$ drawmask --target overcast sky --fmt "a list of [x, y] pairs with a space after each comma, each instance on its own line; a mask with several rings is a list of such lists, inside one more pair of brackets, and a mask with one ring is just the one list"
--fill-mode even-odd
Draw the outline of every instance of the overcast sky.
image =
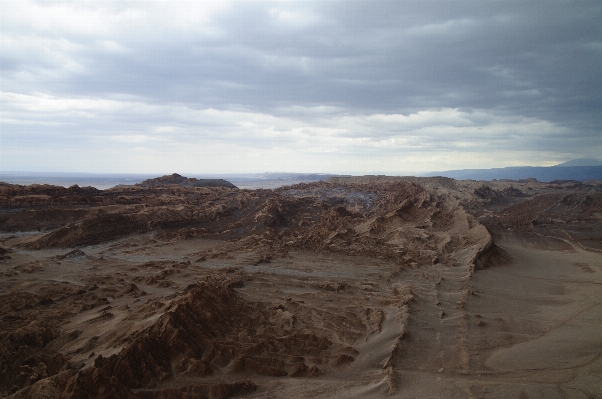
[[122, 172], [127, 173], [212, 173], [275, 172], [392, 173], [526, 165], [547, 166], [576, 158], [602, 158], [602, 2], [598, 1], [297, 1], [188, 1], [56, 1], [0, 0], [0, 171]]

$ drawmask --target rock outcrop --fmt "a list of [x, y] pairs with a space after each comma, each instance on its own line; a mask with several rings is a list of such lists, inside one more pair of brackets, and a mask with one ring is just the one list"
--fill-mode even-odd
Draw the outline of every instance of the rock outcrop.
[[237, 187], [228, 181], [221, 179], [204, 179], [188, 178], [175, 173], [173, 174], [151, 179], [144, 180], [143, 182], [136, 184], [136, 186], [145, 187], [154, 187], [172, 185], [178, 185], [186, 187], [219, 187], [232, 188], [236, 189]]

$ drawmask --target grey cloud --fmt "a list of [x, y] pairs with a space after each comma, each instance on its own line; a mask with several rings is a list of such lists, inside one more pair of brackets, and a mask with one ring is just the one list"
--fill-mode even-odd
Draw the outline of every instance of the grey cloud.
[[[90, 53], [82, 55], [89, 73], [67, 78], [65, 92], [127, 92], [166, 101], [179, 101], [213, 105], [223, 107], [234, 102], [253, 109], [267, 110], [282, 104], [334, 104], [361, 110], [401, 111], [423, 107], [479, 107], [518, 108], [534, 113], [547, 111], [540, 106], [541, 101], [564, 102], [564, 106], [587, 99], [599, 101], [599, 94], [591, 86], [600, 70], [600, 52], [580, 45], [601, 35], [595, 10], [582, 9], [577, 13], [573, 4], [552, 3], [555, 7], [525, 6], [519, 3], [470, 3], [460, 8], [457, 2], [429, 3], [394, 2], [381, 8], [370, 2], [347, 2], [343, 4], [328, 2], [328, 10], [322, 10], [315, 3], [310, 11], [321, 16], [314, 25], [290, 29], [274, 25], [269, 12], [270, 4], [260, 8], [247, 3], [222, 16], [217, 22], [226, 33], [218, 38], [193, 37], [183, 42], [177, 33], [162, 40], [123, 42], [132, 51], [127, 54], [102, 54], [89, 45]], [[230, 87], [216, 86], [214, 82], [230, 82]]]
[[[105, 4], [99, 25], [81, 34], [56, 28], [43, 30], [14, 25], [2, 28], [3, 41], [18, 40], [27, 46], [16, 45], [3, 52], [0, 62], [4, 90], [26, 94], [42, 93], [69, 98], [111, 98], [128, 96], [150, 106], [168, 106], [164, 110], [145, 115], [119, 110], [97, 119], [65, 119], [78, 134], [107, 135], [112, 131], [139, 132], [162, 124], [180, 127], [179, 141], [219, 139], [263, 148], [277, 144], [294, 146], [299, 137], [274, 135], [268, 140], [252, 130], [241, 129], [237, 121], [197, 120], [172, 114], [175, 109], [203, 110], [209, 109], [241, 111], [280, 118], [273, 130], [287, 131], [286, 122], [298, 129], [306, 128], [308, 137], [324, 135], [319, 128], [335, 129], [348, 116], [357, 116], [356, 125], [339, 130], [336, 137], [365, 137], [376, 143], [394, 137], [408, 137], [417, 150], [448, 151], [470, 141], [488, 150], [512, 149], [584, 152], [602, 148], [600, 133], [602, 125], [602, 31], [602, 5], [595, 2], [489, 2], [465, 1], [339, 2], [235, 2], [231, 8], [217, 11], [201, 23], [179, 27], [165, 15], [152, 14], [153, 6], [135, 2]], [[413, 127], [381, 125], [366, 120], [371, 115], [391, 114], [412, 115], [422, 110], [457, 109], [472, 115], [464, 131], [444, 128], [463, 127], [449, 121], [423, 121]], [[119, 18], [126, 19], [136, 12], [149, 16], [157, 29], [148, 28], [151, 24], [133, 25], [119, 24]], [[511, 135], [512, 121], [536, 129], [539, 125], [527, 121], [542, 121], [555, 126], [552, 130], [530, 131], [518, 129]], [[498, 137], [490, 133], [497, 117], [509, 126]], [[18, 135], [28, 135], [25, 124], [7, 133], [16, 144]], [[490, 135], [478, 136], [477, 126], [489, 129]], [[400, 151], [395, 146], [370, 151]], [[59, 127], [50, 129], [62, 138]]]

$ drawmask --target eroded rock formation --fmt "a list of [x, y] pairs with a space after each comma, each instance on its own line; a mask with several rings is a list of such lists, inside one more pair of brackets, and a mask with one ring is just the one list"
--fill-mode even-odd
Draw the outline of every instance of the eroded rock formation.
[[[102, 191], [91, 188], [0, 184], [0, 276], [0, 394], [17, 398], [130, 398], [224, 398], [245, 395], [256, 397], [284, 388], [288, 396], [339, 397], [364, 391], [386, 395], [415, 395], [402, 373], [438, 373], [449, 378], [483, 372], [482, 357], [490, 345], [505, 347], [504, 339], [521, 340], [503, 321], [471, 311], [482, 295], [474, 285], [473, 274], [517, 261], [508, 237], [524, 237], [545, 250], [583, 251], [575, 270], [598, 277], [594, 258], [599, 260], [602, 202], [599, 188], [587, 184], [520, 182], [462, 182], [444, 178], [354, 177], [284, 187], [274, 190], [240, 190], [224, 181], [204, 181], [173, 175]], [[476, 395], [484, 384], [467, 389]], [[544, 336], [534, 326], [532, 336]], [[489, 340], [479, 331], [489, 331]]]

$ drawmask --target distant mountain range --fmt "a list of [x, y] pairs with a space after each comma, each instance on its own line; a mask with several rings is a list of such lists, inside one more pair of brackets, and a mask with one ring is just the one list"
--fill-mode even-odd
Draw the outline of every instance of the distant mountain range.
[[474, 169], [454, 170], [428, 173], [426, 176], [442, 176], [452, 178], [459, 180], [481, 180], [490, 181], [495, 179], [499, 180], [504, 179], [517, 180], [533, 178], [543, 182], [548, 182], [556, 180], [573, 180], [577, 181], [598, 180], [602, 180], [602, 162], [595, 159], [578, 159], [559, 164], [551, 167], [527, 167], [529, 166], [484, 169]]
[[[576, 159], [549, 167], [530, 167], [526, 166], [486, 169], [471, 169], [443, 171], [417, 174], [416, 176], [442, 176], [462, 180], [466, 179], [491, 181], [495, 179], [500, 180], [504, 179], [515, 180], [534, 178], [545, 183], [556, 180], [574, 180], [578, 181], [597, 180], [602, 181], [602, 161], [595, 159]], [[68, 187], [76, 184], [82, 187], [91, 186], [101, 189], [105, 189], [119, 185], [131, 185], [140, 183], [147, 179], [156, 180], [157, 174], [120, 174], [110, 173], [104, 174], [84, 173], [46, 172], [6, 172], [0, 171], [0, 182], [25, 185], [34, 184], [53, 184]], [[314, 182], [325, 180], [331, 177], [347, 177], [351, 175], [319, 173], [304, 173], [266, 172], [266, 173], [214, 174], [187, 174], [187, 178], [183, 178], [191, 184], [207, 184], [195, 180], [214, 179], [224, 179], [240, 188], [254, 189], [261, 188], [275, 188], [285, 185]], [[385, 171], [372, 174], [387, 174]], [[411, 176], [411, 171], [406, 173]]]
[[8, 172], [0, 171], [0, 182], [23, 185], [40, 184], [48, 184], [68, 187], [76, 184], [82, 187], [90, 186], [100, 189], [106, 189], [120, 185], [128, 185], [141, 184], [147, 186], [153, 186], [159, 184], [182, 184], [186, 186], [199, 186], [216, 185], [221, 186], [232, 184], [240, 188], [254, 189], [263, 188], [271, 189], [286, 185], [314, 182], [325, 180], [331, 177], [339, 177], [348, 175], [313, 173], [298, 173], [276, 172], [229, 174], [189, 174], [185, 177], [176, 174], [157, 178], [157, 174], [119, 174], [109, 173], [105, 174], [85, 173], [50, 172]]
[[569, 161], [553, 166], [554, 167], [565, 167], [596, 166], [602, 166], [602, 161], [601, 161], [594, 159], [577, 159]]

